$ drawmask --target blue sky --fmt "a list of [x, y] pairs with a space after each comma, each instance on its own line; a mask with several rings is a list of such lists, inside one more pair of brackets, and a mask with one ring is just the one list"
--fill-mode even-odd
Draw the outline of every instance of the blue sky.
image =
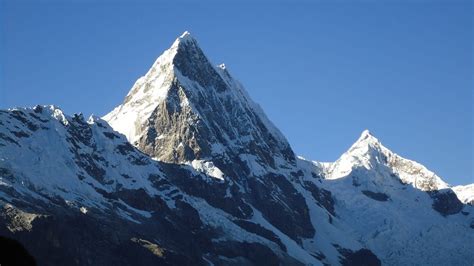
[[245, 85], [249, 93], [287, 137], [296, 153], [313, 160], [335, 161], [359, 136], [366, 127], [387, 146], [399, 154], [422, 163], [452, 184], [474, 183], [473, 160], [473, 7], [470, 1], [385, 1], [340, 2], [260, 3], [182, 3], [122, 2], [114, 5], [110, 2], [76, 1], [65, 3], [54, 1], [27, 2], [2, 0], [0, 4], [0, 108], [54, 103], [70, 114], [76, 112], [103, 115], [121, 102], [136, 79], [145, 73], [153, 62], [183, 31], [188, 30], [195, 36], [210, 59], [216, 64], [224, 62], [233, 75]]

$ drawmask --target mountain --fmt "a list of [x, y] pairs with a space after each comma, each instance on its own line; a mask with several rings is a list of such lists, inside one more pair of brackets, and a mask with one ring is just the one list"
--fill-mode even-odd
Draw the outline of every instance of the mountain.
[[337, 179], [346, 176], [352, 172], [354, 168], [360, 168], [368, 171], [373, 176], [373, 181], [377, 182], [381, 181], [384, 186], [386, 181], [390, 178], [389, 176], [395, 177], [396, 182], [400, 181], [405, 184], [409, 184], [418, 189], [425, 191], [439, 190], [448, 188], [448, 184], [444, 182], [441, 178], [418, 163], [401, 157], [383, 146], [380, 141], [376, 138], [366, 129], [357, 141], [352, 145], [350, 149], [339, 158], [336, 162], [332, 164], [328, 170], [327, 179]]
[[413, 264], [436, 265], [471, 265], [474, 259], [471, 246], [474, 241], [474, 214], [472, 185], [452, 188], [439, 177], [418, 163], [403, 158], [392, 152], [367, 131], [334, 163], [312, 162], [296, 156], [286, 139], [250, 98], [243, 87], [223, 65], [215, 66], [210, 62], [194, 38], [186, 31], [155, 62], [147, 73], [137, 80], [122, 104], [102, 118], [92, 116], [87, 120], [80, 114], [68, 116], [55, 106], [37, 106], [33, 108], [16, 108], [0, 111], [0, 235], [19, 240], [41, 265], [387, 265]]
[[[322, 187], [332, 192], [336, 202], [336, 212], [341, 220], [350, 222], [353, 237], [362, 242], [388, 265], [468, 265], [473, 259], [471, 253], [474, 240], [472, 217], [472, 205], [466, 206], [457, 197], [454, 190], [438, 176], [418, 163], [401, 157], [388, 149], [368, 131], [364, 131], [358, 140], [335, 162], [326, 166], [326, 178]], [[446, 254], [464, 254], [451, 257]]]
[[146, 75], [138, 79], [122, 104], [104, 117], [114, 129], [125, 135], [130, 142], [151, 156], [161, 161], [181, 163], [196, 161], [202, 165], [202, 161], [211, 160], [226, 163], [238, 161], [249, 164], [259, 164], [276, 168], [283, 164], [294, 164], [295, 158], [294, 154], [285, 138], [268, 119], [263, 112], [249, 97], [239, 82], [232, 78], [223, 64], [215, 68], [209, 61], [194, 38], [186, 31], [173, 45], [158, 58]]

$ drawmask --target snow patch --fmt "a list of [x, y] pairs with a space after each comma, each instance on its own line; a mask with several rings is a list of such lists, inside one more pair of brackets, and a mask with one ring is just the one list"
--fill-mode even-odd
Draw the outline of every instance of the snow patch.
[[470, 204], [474, 205], [474, 184], [468, 184], [470, 185], [458, 186], [452, 187], [452, 189], [455, 193], [460, 201], [466, 204]]
[[224, 174], [219, 168], [215, 166], [213, 162], [209, 161], [199, 160], [193, 160], [190, 164], [192, 167], [198, 171], [203, 173], [214, 178], [224, 181]]
[[84, 214], [87, 214], [88, 210], [86, 207], [80, 207], [80, 212]]

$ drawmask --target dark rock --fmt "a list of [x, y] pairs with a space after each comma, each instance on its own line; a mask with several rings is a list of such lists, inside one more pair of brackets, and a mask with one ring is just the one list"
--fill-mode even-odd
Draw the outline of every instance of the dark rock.
[[[239, 195], [238, 189], [234, 186], [229, 188], [229, 183], [219, 183], [215, 182], [209, 183], [202, 180], [199, 176], [195, 176], [190, 172], [174, 164], [163, 164], [163, 170], [166, 176], [170, 177], [174, 185], [175, 185], [188, 194], [199, 197], [203, 199], [212, 206], [220, 209], [232, 215], [237, 218], [244, 219], [250, 218], [253, 213], [251, 207], [242, 200], [242, 195]], [[228, 187], [232, 193], [232, 197], [225, 197]], [[204, 177], [207, 179], [212, 179], [212, 177]]]
[[198, 211], [195, 209], [189, 204], [181, 200], [177, 200], [176, 203], [176, 207], [178, 208], [177, 215], [181, 217], [182, 219], [187, 221], [189, 227], [195, 230], [200, 228], [204, 226], [200, 218]]
[[361, 192], [366, 196], [372, 199], [379, 201], [387, 201], [389, 198], [389, 196], [384, 193], [370, 191], [368, 190], [362, 190]]
[[0, 139], [7, 141], [16, 145], [19, 147], [21, 147], [21, 145], [16, 141], [7, 135], [4, 134], [0, 132]]
[[106, 171], [99, 166], [99, 165], [93, 158], [90, 154], [82, 154], [76, 153], [76, 157], [75, 160], [78, 166], [85, 170], [87, 173], [89, 175], [95, 179], [102, 183], [106, 181], [104, 179]]
[[123, 189], [113, 193], [109, 193], [109, 197], [113, 194], [112, 198], [122, 199], [126, 203], [132, 207], [140, 210], [151, 211], [159, 211], [167, 208], [165, 203], [162, 199], [158, 197], [150, 196], [143, 188], [135, 190], [127, 189]]
[[22, 111], [17, 110], [13, 110], [10, 112], [10, 116], [15, 119], [21, 122], [27, 126], [29, 130], [34, 131], [36, 131], [39, 127], [30, 121], [27, 117]]
[[433, 200], [432, 208], [439, 213], [444, 216], [456, 214], [460, 212], [463, 208], [463, 204], [458, 198], [454, 192], [450, 189], [443, 189], [445, 190], [433, 191], [429, 191], [428, 193]]
[[359, 187], [361, 185], [359, 181], [359, 178], [356, 176], [352, 176], [352, 185], [356, 187]]
[[307, 238], [314, 237], [315, 231], [309, 218], [309, 210], [304, 199], [286, 178], [281, 175], [267, 175], [264, 182], [253, 178], [248, 180], [248, 185], [251, 190], [252, 203], [263, 215], [266, 219], [281, 231], [296, 241], [300, 242], [299, 237]]
[[43, 123], [45, 123], [49, 121], [50, 120], [43, 119], [39, 117], [39, 116], [33, 113], [29, 113], [30, 116], [39, 121]]
[[116, 149], [120, 154], [124, 155], [128, 155], [130, 153], [135, 151], [135, 149], [130, 143], [126, 142], [125, 143], [118, 145], [117, 145]]
[[109, 132], [103, 132], [104, 136], [105, 136], [110, 139], [118, 139], [121, 138], [117, 135], [113, 133]]
[[33, 109], [34, 112], [37, 113], [42, 113], [43, 109], [44, 108], [40, 105], [36, 105]]
[[347, 250], [345, 250], [345, 256], [340, 263], [344, 266], [379, 266], [381, 265], [381, 261], [377, 258], [377, 256], [367, 249], [361, 249], [355, 252]]
[[315, 184], [309, 181], [305, 181], [304, 183], [304, 187], [311, 192], [311, 193], [317, 204], [325, 208], [330, 214], [335, 215], [334, 200], [330, 191], [317, 187]]
[[232, 241], [222, 241], [217, 245], [215, 247], [215, 252], [220, 255], [229, 258], [234, 258], [241, 257], [246, 259], [247, 263], [243, 263], [243, 265], [280, 265], [280, 261], [277, 255], [274, 254], [272, 250], [265, 246], [259, 243], [238, 242]]
[[0, 248], [1, 252], [0, 259], [0, 265], [11, 266], [35, 266], [36, 262], [32, 255], [27, 251], [21, 243], [13, 239], [1, 236], [0, 237]]
[[268, 230], [260, 225], [249, 221], [243, 220], [234, 220], [233, 222], [238, 225], [242, 228], [249, 232], [256, 234], [265, 238], [279, 245], [282, 250], [286, 252], [286, 247], [281, 241], [279, 237], [272, 232], [272, 231]]

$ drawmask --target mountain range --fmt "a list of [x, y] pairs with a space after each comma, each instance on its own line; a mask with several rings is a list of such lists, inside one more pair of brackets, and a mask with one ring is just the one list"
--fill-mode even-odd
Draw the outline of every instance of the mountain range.
[[223, 64], [216, 66], [210, 62], [194, 37], [185, 31], [153, 64], [147, 73], [136, 81], [122, 103], [104, 117], [91, 116], [88, 120], [81, 114], [67, 115], [54, 105], [40, 105], [30, 108], [14, 108], [0, 111], [0, 235], [17, 240], [27, 249], [40, 265], [473, 265], [474, 258], [474, 184], [452, 187], [421, 164], [404, 158], [391, 151], [366, 129], [358, 139], [337, 161], [330, 163], [316, 162], [297, 156], [286, 139]]

